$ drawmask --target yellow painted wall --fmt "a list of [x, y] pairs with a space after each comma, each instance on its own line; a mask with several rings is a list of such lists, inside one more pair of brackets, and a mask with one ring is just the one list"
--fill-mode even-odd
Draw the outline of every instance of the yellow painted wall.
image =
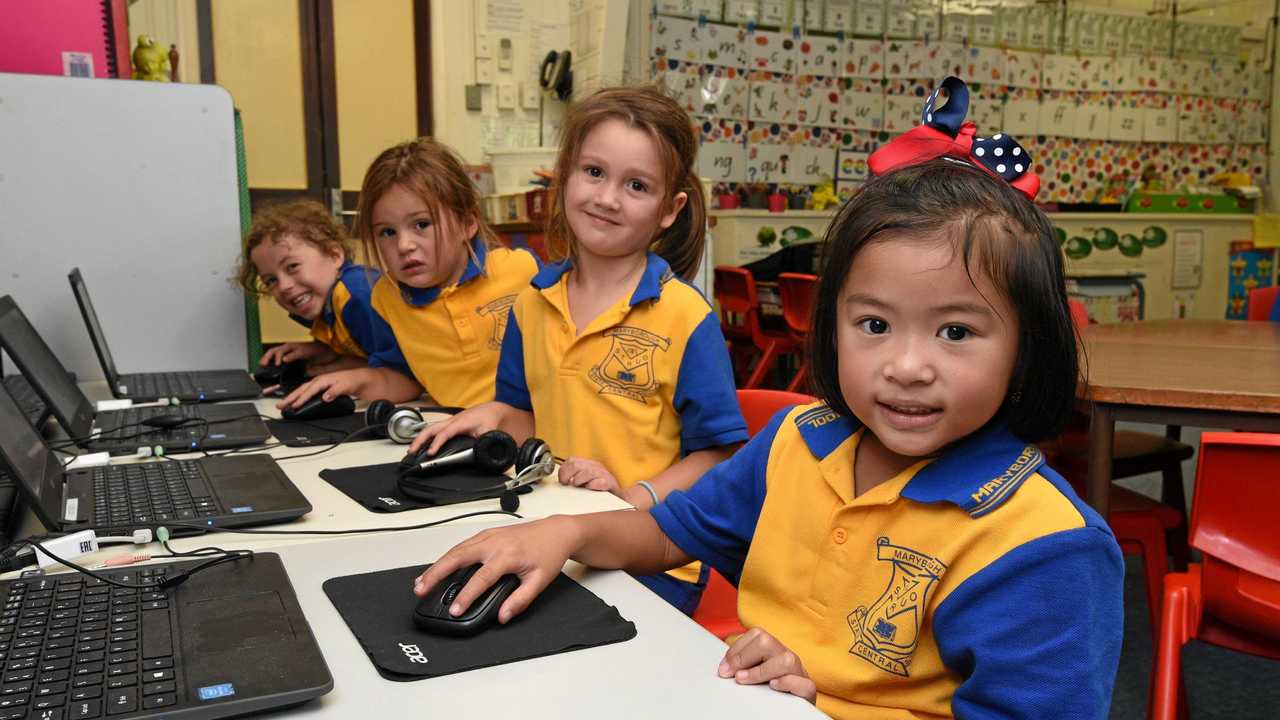
[[341, 182], [343, 190], [358, 191], [368, 165], [383, 149], [417, 136], [415, 51], [412, 0], [334, 0], [335, 61]]
[[298, 7], [296, 1], [218, 0], [212, 3], [214, 62], [217, 83], [229, 91], [242, 114], [249, 186], [256, 188], [302, 189], [306, 187], [305, 134]]

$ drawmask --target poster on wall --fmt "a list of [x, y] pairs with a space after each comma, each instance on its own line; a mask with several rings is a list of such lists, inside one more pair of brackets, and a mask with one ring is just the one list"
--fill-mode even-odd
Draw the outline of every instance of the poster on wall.
[[1251, 241], [1231, 242], [1228, 266], [1228, 299], [1225, 318], [1229, 319], [1242, 320], [1247, 318], [1249, 292], [1260, 287], [1269, 287], [1272, 283], [1276, 252], [1276, 248], [1256, 248]]

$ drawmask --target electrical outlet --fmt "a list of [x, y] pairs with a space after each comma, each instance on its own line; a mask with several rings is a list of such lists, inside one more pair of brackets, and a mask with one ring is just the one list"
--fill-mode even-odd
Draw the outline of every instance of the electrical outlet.
[[493, 57], [492, 52], [492, 44], [489, 35], [482, 33], [475, 34], [475, 58], [489, 58]]
[[497, 106], [499, 110], [514, 110], [516, 106], [516, 87], [514, 82], [507, 81], [498, 83], [497, 88]]
[[537, 110], [539, 106], [540, 88], [537, 84], [529, 82], [521, 82], [521, 105], [524, 110]]
[[493, 71], [491, 61], [487, 59], [476, 59], [475, 78], [476, 84], [485, 85], [492, 84], [493, 80]]

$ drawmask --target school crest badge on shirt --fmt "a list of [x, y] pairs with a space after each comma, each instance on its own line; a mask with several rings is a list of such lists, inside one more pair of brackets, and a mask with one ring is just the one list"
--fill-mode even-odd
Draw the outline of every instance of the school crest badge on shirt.
[[948, 567], [940, 560], [908, 548], [891, 544], [888, 537], [879, 537], [876, 546], [877, 560], [890, 563], [891, 573], [886, 589], [871, 605], [857, 608], [846, 617], [855, 641], [849, 652], [870, 662], [882, 670], [903, 677], [909, 677], [908, 668], [917, 645], [920, 625], [928, 595]]
[[642, 403], [657, 390], [658, 384], [653, 365], [656, 351], [666, 352], [670, 346], [670, 340], [642, 329], [630, 326], [618, 326], [604, 331], [603, 335], [610, 338], [611, 343], [605, 358], [588, 372], [588, 377], [600, 386], [600, 394], [611, 394], [629, 398]]
[[498, 298], [482, 306], [476, 307], [476, 314], [482, 317], [492, 316], [493, 321], [491, 334], [487, 342], [489, 349], [500, 350], [511, 308], [514, 304], [517, 296], [513, 294]]

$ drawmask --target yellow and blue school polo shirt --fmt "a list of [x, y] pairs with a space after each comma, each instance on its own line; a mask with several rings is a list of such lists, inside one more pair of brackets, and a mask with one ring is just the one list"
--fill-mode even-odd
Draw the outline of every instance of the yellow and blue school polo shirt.
[[406, 374], [409, 370], [389, 326], [373, 309], [370, 303], [371, 295], [370, 280], [378, 280], [378, 271], [346, 260], [340, 268], [338, 279], [330, 290], [320, 315], [313, 322], [291, 313], [290, 318], [309, 329], [312, 337], [338, 354], [367, 359], [371, 367], [390, 367]]
[[373, 306], [388, 322], [415, 378], [439, 405], [468, 407], [494, 400], [494, 380], [509, 311], [517, 296], [538, 270], [538, 262], [528, 250], [512, 250], [504, 247], [488, 248], [479, 237], [472, 240], [473, 256], [456, 284], [447, 287], [415, 288], [396, 282], [385, 276], [378, 281], [373, 290]]
[[1045, 463], [1042, 454], [996, 422], [961, 441], [938, 458], [923, 460], [884, 483], [854, 498], [854, 457], [863, 432], [858, 423], [818, 404], [779, 412], [769, 425], [729, 460], [710, 470], [686, 493], [674, 493], [651, 511], [663, 531], [685, 552], [708, 563], [738, 585], [738, 613], [746, 627], [761, 627], [798, 655], [819, 690], [817, 705], [826, 713], [839, 718], [999, 717], [1006, 718], [1107, 718], [1122, 638], [1123, 564], [1118, 546], [1106, 523]]
[[[574, 326], [567, 300], [568, 260], [542, 269], [516, 301], [508, 325], [498, 369], [497, 400], [534, 413], [536, 431], [560, 457], [578, 456], [597, 460], [606, 466], [624, 488], [655, 476], [692, 451], [739, 443], [747, 439], [746, 425], [737, 402], [731, 366], [718, 319], [701, 292], [675, 277], [665, 260], [649, 252], [643, 274], [631, 296], [622, 298], [581, 329]], [[688, 582], [698, 582], [699, 570], [682, 568], [672, 574]]]

